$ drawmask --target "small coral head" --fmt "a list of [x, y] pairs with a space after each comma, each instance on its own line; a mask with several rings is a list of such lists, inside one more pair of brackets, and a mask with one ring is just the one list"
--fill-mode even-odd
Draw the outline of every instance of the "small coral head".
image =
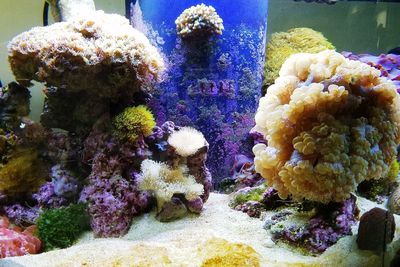
[[113, 132], [115, 136], [121, 140], [126, 140], [133, 143], [141, 136], [147, 137], [151, 134], [153, 129], [156, 125], [154, 117], [150, 110], [144, 105], [138, 105], [140, 106], [126, 108], [123, 112], [117, 115], [113, 120], [114, 131]]
[[206, 145], [207, 147], [207, 142], [203, 134], [199, 131], [193, 128], [189, 127], [182, 127], [180, 130], [176, 131], [169, 136], [168, 140], [168, 144], [174, 148], [177, 154], [183, 157], [187, 157], [193, 155]]

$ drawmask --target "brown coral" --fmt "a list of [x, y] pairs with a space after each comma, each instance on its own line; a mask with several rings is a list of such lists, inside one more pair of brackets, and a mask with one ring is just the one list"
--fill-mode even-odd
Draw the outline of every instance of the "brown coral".
[[261, 99], [256, 116], [256, 130], [262, 133], [268, 142], [268, 146], [259, 143], [254, 148], [256, 170], [276, 189], [281, 197], [285, 198], [290, 194], [295, 200], [307, 199], [326, 203], [332, 201], [344, 201], [362, 180], [379, 179], [388, 174], [390, 166], [396, 155], [396, 147], [400, 140], [400, 99], [393, 84], [385, 78], [380, 78], [379, 71], [363, 63], [346, 59], [342, 55], [330, 50], [314, 54], [297, 54], [290, 57], [283, 65], [278, 79], [268, 89], [266, 96]]
[[35, 80], [67, 90], [89, 90], [94, 92], [98, 95], [114, 96], [122, 91], [137, 91], [143, 82], [157, 78], [164, 67], [162, 58], [155, 47], [153, 47], [144, 35], [130, 26], [128, 20], [121, 16], [114, 14], [106, 14], [101, 11], [87, 13], [84, 17], [71, 19], [66, 22], [61, 22], [45, 27], [36, 27], [15, 37], [8, 45], [9, 60], [13, 73], [19, 82], [27, 82], [31, 80]]
[[193, 6], [183, 11], [181, 15], [177, 18], [175, 22], [178, 35], [184, 38], [195, 36], [199, 36], [216, 34], [221, 35], [223, 30], [224, 30], [223, 21], [216, 11], [214, 7], [203, 4], [198, 4], [200, 5]]

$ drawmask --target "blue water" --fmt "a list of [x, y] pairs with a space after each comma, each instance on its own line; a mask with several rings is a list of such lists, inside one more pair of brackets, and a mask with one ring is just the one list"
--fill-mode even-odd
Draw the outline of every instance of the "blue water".
[[[254, 115], [261, 92], [262, 76], [265, 52], [268, 0], [230, 0], [199, 1], [191, 0], [182, 1], [174, 0], [140, 0], [139, 4], [143, 13], [143, 18], [151, 30], [146, 34], [165, 56], [168, 67], [166, 78], [158, 87], [155, 94], [156, 100], [150, 103], [159, 124], [169, 119], [182, 126], [192, 126], [202, 131], [210, 144], [208, 164], [216, 182], [229, 176], [236, 155], [241, 154], [251, 155], [251, 143], [248, 133], [254, 125]], [[192, 42], [183, 41], [176, 33], [175, 19], [186, 9], [201, 3], [212, 5], [223, 20], [225, 30], [221, 36], [215, 36], [209, 39]]]

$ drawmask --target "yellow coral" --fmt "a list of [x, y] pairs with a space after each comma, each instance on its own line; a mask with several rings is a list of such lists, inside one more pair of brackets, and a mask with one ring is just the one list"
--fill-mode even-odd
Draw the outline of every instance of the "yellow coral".
[[389, 182], [396, 182], [399, 174], [399, 170], [400, 168], [399, 163], [396, 158], [390, 166], [389, 172], [388, 173], [387, 178]]
[[184, 194], [187, 200], [194, 200], [204, 193], [204, 189], [202, 184], [197, 183], [194, 176], [188, 174], [188, 170], [186, 166], [182, 165], [174, 169], [164, 163], [160, 163], [150, 160], [144, 160], [141, 165], [141, 178], [139, 181], [139, 189], [144, 190], [153, 191], [157, 200], [157, 207], [161, 208], [166, 202], [170, 201], [174, 194]]
[[4, 166], [0, 168], [0, 192], [10, 196], [18, 196], [27, 193], [37, 191], [40, 185], [45, 182], [49, 172], [49, 170], [45, 164], [39, 159], [37, 151], [33, 149], [20, 149], [22, 148], [16, 150], [11, 154], [10, 159]]
[[266, 95], [261, 99], [256, 116], [256, 130], [262, 133], [268, 142], [268, 146], [259, 143], [254, 148], [256, 170], [266, 178], [269, 184], [277, 189], [281, 197], [285, 198], [290, 195], [296, 200], [307, 199], [327, 203], [331, 201], [341, 201], [347, 198], [360, 182], [365, 180], [378, 179], [386, 177], [396, 156], [396, 148], [400, 138], [400, 99], [393, 84], [385, 78], [380, 78], [379, 71], [363, 63], [346, 59], [338, 53], [328, 50], [315, 54], [304, 53], [293, 55], [283, 64], [279, 78], [269, 87]]
[[113, 121], [114, 128], [114, 135], [123, 140], [127, 140], [131, 142], [135, 142], [139, 136], [143, 135], [145, 137], [151, 134], [154, 127], [155, 127], [156, 123], [153, 115], [147, 107], [143, 105], [140, 105], [136, 107], [130, 107], [126, 108], [123, 112], [116, 116]]
[[320, 52], [327, 49], [334, 49], [334, 46], [320, 33], [309, 28], [294, 28], [284, 32], [280, 32], [272, 34], [271, 38], [267, 45], [265, 71], [264, 87], [266, 87], [274, 83], [274, 80], [278, 77], [279, 71], [283, 63], [290, 55], [303, 52], [306, 53], [313, 53]]

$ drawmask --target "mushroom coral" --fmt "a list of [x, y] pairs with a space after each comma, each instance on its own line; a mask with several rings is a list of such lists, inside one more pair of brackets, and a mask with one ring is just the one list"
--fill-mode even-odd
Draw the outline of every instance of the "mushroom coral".
[[294, 28], [289, 30], [286, 32], [273, 33], [267, 45], [266, 52], [266, 62], [264, 70], [265, 74], [264, 83], [264, 87], [268, 87], [269, 85], [273, 84], [275, 79], [279, 76], [279, 71], [285, 61], [290, 55], [298, 53], [316, 53], [328, 49], [334, 49], [334, 47], [321, 33], [309, 28]]
[[155, 47], [153, 47], [144, 35], [129, 25], [129, 21], [123, 17], [115, 14], [106, 14], [100, 11], [86, 13], [84, 17], [74, 18], [66, 22], [59, 22], [46, 27], [36, 27], [15, 37], [8, 45], [8, 53], [10, 66], [18, 82], [27, 82], [34, 80], [45, 82], [49, 86], [56, 86], [68, 91], [87, 90], [95, 92], [99, 95], [110, 97], [115, 97], [124, 91], [137, 91], [143, 83], [157, 78], [164, 67], [162, 58]]
[[278, 192], [282, 199], [290, 195], [296, 200], [307, 199], [324, 203], [344, 201], [361, 181], [382, 178], [388, 174], [391, 164], [396, 157], [396, 148], [400, 138], [400, 99], [392, 82], [380, 76], [379, 70], [358, 61], [346, 59], [340, 54], [330, 50], [314, 54], [301, 53], [292, 56], [283, 64], [279, 77], [260, 101], [257, 113], [255, 130], [263, 134], [269, 145], [258, 144], [253, 147], [256, 169]]

